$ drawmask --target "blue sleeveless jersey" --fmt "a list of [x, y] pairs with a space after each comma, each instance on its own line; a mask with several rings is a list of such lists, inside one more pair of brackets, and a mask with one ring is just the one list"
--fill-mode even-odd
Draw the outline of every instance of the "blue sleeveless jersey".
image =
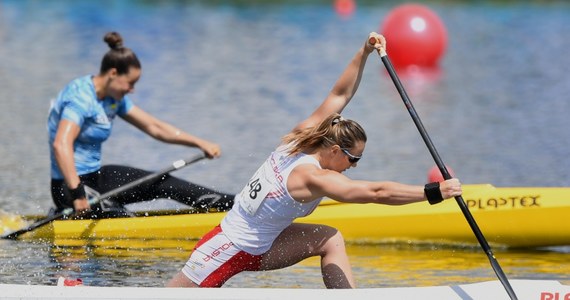
[[52, 145], [55, 138], [59, 122], [64, 119], [76, 123], [80, 128], [79, 134], [73, 145], [75, 165], [78, 175], [94, 172], [101, 168], [101, 145], [111, 134], [113, 120], [117, 115], [124, 116], [134, 106], [131, 100], [126, 96], [120, 101], [107, 97], [101, 100], [97, 99], [91, 74], [74, 80], [63, 89], [52, 103], [49, 113], [48, 122], [51, 168], [51, 179], [63, 179], [63, 176], [56, 162]]

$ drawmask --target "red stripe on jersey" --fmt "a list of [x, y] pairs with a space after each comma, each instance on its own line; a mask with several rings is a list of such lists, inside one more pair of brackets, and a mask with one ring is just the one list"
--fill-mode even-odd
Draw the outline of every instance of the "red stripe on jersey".
[[258, 271], [260, 267], [261, 263], [261, 255], [252, 255], [243, 251], [241, 251], [234, 256], [222, 265], [214, 272], [204, 279], [200, 285], [200, 287], [220, 287], [228, 280], [233, 276], [243, 271]]
[[195, 250], [200, 246], [205, 243], [211, 239], [215, 236], [222, 231], [221, 227], [222, 226], [218, 225], [215, 227], [209, 232], [201, 238], [195, 246], [194, 249]]

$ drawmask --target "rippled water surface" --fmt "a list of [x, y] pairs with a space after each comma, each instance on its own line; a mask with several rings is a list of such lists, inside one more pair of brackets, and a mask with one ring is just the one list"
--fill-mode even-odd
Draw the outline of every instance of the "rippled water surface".
[[[109, 241], [96, 245], [59, 246], [50, 244], [38, 244], [15, 241], [0, 241], [0, 258], [6, 263], [0, 270], [4, 283], [32, 284], [54, 284], [58, 276], [77, 277], [82, 278], [87, 285], [102, 286], [163, 286], [184, 264], [195, 241], [180, 241], [160, 242], [160, 248], [153, 248], [152, 243], [122, 242]], [[361, 245], [349, 244], [347, 249], [358, 286], [362, 288], [408, 286], [448, 285], [497, 279], [484, 254], [478, 248], [451, 247], [428, 245]], [[503, 269], [510, 278], [541, 279], [558, 280], [569, 285], [570, 268], [567, 249], [562, 247], [548, 250], [506, 250], [496, 249], [495, 254]], [[324, 288], [320, 274], [319, 258], [311, 258], [297, 265], [281, 270], [266, 272], [246, 272], [236, 276], [226, 283], [225, 287], [256, 287], [267, 288], [271, 287], [294, 288]]]
[[[192, 133], [219, 142], [225, 154], [220, 159], [200, 163], [176, 172], [179, 177], [231, 192], [236, 192], [286, 132], [307, 115], [325, 96], [344, 67], [370, 31], [378, 31], [382, 20], [397, 3], [386, 1], [359, 1], [355, 12], [349, 17], [338, 16], [330, 1], [254, 1], [5, 1], [0, 1], [0, 116], [3, 126], [0, 136], [0, 210], [15, 214], [42, 214], [50, 208], [49, 171], [46, 119], [49, 102], [66, 83], [79, 76], [96, 73], [106, 48], [101, 37], [109, 30], [118, 30], [143, 62], [143, 75], [132, 98], [145, 110]], [[449, 44], [437, 73], [415, 75], [401, 74], [405, 86], [442, 158], [464, 183], [489, 183], [499, 186], [568, 186], [570, 179], [570, 112], [569, 40], [563, 36], [570, 28], [570, 6], [564, 2], [464, 1], [437, 1], [429, 4], [447, 25]], [[1, 240], [0, 245], [0, 279], [2, 283], [52, 284], [58, 275], [81, 277], [90, 285], [161, 286], [184, 264], [193, 242], [178, 242], [164, 249], [145, 248], [134, 245], [80, 245], [72, 247]], [[359, 179], [393, 180], [422, 185], [433, 162], [378, 57], [371, 54], [358, 93], [343, 115], [358, 120], [370, 136], [362, 162], [347, 175]], [[496, 279], [485, 255], [477, 248], [449, 248], [430, 245], [350, 245], [349, 250], [355, 275], [361, 287], [448, 284]], [[153, 170], [165, 168], [171, 161], [196, 154], [196, 150], [158, 143], [118, 120], [112, 138], [104, 145], [104, 163], [122, 163]], [[568, 280], [570, 269], [570, 250], [566, 247], [543, 250], [495, 250], [498, 259], [508, 277]], [[293, 267], [275, 272], [242, 274], [230, 280], [228, 287], [323, 287], [317, 260], [309, 260]]]

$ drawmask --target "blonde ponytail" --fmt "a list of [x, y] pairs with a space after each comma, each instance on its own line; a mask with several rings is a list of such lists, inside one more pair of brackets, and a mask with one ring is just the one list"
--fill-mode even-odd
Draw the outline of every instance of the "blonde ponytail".
[[352, 148], [357, 141], [367, 142], [367, 137], [365, 131], [357, 122], [345, 119], [338, 113], [334, 113], [322, 121], [318, 126], [306, 128], [289, 134], [284, 136], [282, 140], [284, 144], [291, 144], [290, 155], [295, 155], [299, 153], [311, 153], [321, 147], [328, 147], [336, 144], [343, 148]]

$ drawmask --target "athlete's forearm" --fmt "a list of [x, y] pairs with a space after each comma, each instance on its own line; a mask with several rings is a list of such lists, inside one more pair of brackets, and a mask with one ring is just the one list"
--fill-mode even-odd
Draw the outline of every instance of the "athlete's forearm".
[[331, 94], [342, 97], [349, 100], [353, 97], [357, 90], [361, 81], [363, 71], [368, 57], [370, 52], [366, 51], [364, 46], [359, 49], [359, 50], [354, 56], [350, 63], [345, 69], [331, 90]]

